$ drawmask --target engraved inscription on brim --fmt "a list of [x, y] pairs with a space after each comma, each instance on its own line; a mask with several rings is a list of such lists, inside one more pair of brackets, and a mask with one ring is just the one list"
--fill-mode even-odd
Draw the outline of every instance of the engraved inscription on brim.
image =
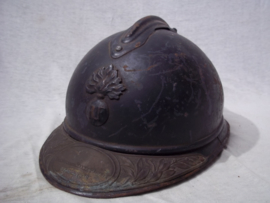
[[103, 153], [92, 148], [82, 147], [73, 147], [61, 152], [55, 153], [53, 160], [48, 163], [49, 173], [57, 182], [65, 186], [76, 189], [83, 190], [93, 189], [98, 190], [104, 187], [104, 182], [107, 186], [112, 180], [115, 175], [116, 170], [115, 163], [107, 154]]

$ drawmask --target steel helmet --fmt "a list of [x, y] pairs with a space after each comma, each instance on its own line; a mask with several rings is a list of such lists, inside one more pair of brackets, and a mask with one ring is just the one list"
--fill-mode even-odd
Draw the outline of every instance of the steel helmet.
[[229, 126], [223, 117], [223, 107], [224, 99], [222, 85], [217, 72], [210, 60], [195, 44], [177, 33], [176, 29], [171, 29], [164, 20], [155, 16], [148, 16], [141, 19], [128, 29], [110, 36], [99, 43], [87, 53], [75, 70], [69, 84], [66, 99], [66, 117], [61, 125], [53, 131], [41, 149], [39, 162], [42, 173], [51, 184], [60, 189], [80, 196], [106, 198], [138, 194], [154, 190], [177, 183], [197, 173], [214, 161], [217, 156], [222, 150], [229, 136]]

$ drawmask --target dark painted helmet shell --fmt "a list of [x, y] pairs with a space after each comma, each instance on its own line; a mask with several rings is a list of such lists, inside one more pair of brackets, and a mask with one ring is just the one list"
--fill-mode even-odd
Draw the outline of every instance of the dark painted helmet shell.
[[66, 99], [66, 118], [64, 124], [65, 130], [74, 138], [107, 149], [124, 152], [146, 154], [170, 154], [177, 153], [198, 148], [210, 142], [217, 137], [224, 126], [223, 111], [223, 91], [220, 79], [212, 63], [198, 47], [190, 41], [177, 33], [175, 29], [170, 29], [166, 22], [157, 17], [152, 16], [141, 19], [127, 30], [113, 35], [103, 40], [87, 53], [76, 69], [70, 81]]

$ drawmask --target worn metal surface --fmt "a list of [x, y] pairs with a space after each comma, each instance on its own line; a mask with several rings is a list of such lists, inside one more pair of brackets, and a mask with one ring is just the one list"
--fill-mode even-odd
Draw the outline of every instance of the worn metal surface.
[[[208, 143], [217, 136], [223, 124], [223, 91], [219, 77], [212, 63], [198, 47], [190, 41], [171, 30], [167, 27], [163, 28], [155, 25], [164, 21], [148, 17], [127, 30], [116, 34], [102, 41], [90, 51], [82, 60], [76, 69], [71, 79], [67, 93], [65, 128], [75, 139], [82, 140], [95, 145], [109, 149], [125, 152], [130, 152], [130, 146], [135, 153], [149, 154], [176, 153], [197, 148]], [[108, 67], [113, 64], [113, 70], [117, 72], [117, 78], [121, 78], [121, 85], [125, 87], [122, 96], [112, 99], [108, 96], [94, 104], [103, 106], [104, 113], [109, 116], [97, 124], [97, 128], [86, 112], [87, 106], [101, 94], [97, 93], [90, 94], [87, 88], [95, 73], [103, 67]], [[143, 37], [145, 41], [141, 47], [131, 50], [121, 42], [127, 36], [137, 36], [127, 43], [137, 42]], [[121, 46], [124, 54], [117, 58], [112, 58], [111, 47]], [[105, 85], [107, 94], [114, 89]], [[131, 29], [133, 35], [127, 35]]]
[[111, 36], [102, 41], [86, 54], [74, 72], [68, 88], [66, 100], [66, 117], [62, 125], [53, 132], [45, 143], [40, 154], [40, 166], [44, 175], [50, 183], [63, 190], [76, 194], [89, 197], [115, 197], [136, 194], [158, 189], [181, 181], [201, 170], [211, 163], [222, 150], [223, 146], [229, 135], [228, 123], [223, 119], [223, 89], [218, 75], [212, 63], [196, 45], [176, 33], [176, 29], [171, 29], [165, 21], [158, 17], [148, 16], [140, 20], [127, 30]]
[[217, 138], [203, 148], [187, 153], [176, 155], [157, 156], [128, 154], [114, 152], [100, 148], [72, 139], [65, 131], [62, 124], [49, 137], [41, 150], [40, 159], [40, 167], [43, 174], [51, 184], [60, 189], [74, 194], [88, 197], [107, 198], [138, 194], [147, 192], [168, 186], [184, 180], [206, 167], [211, 163], [222, 150], [225, 143], [228, 137], [229, 129], [227, 123], [224, 129], [218, 138]]

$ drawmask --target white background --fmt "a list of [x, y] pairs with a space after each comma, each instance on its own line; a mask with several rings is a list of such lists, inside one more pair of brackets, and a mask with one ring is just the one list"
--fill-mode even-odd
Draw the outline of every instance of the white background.
[[[1, 0], [0, 5], [0, 202], [115, 202], [158, 202], [270, 202], [270, 68], [270, 1], [257, 0], [243, 1], [238, 0], [220, 1], [156, 1], [140, 0], [132, 1], [116, 0], [112, 1], [54, 0], [17, 1]], [[228, 147], [217, 161], [207, 170], [186, 182], [160, 191], [137, 196], [112, 199], [90, 199], [72, 195], [54, 188], [43, 178], [38, 165], [39, 150], [51, 131], [61, 123], [65, 116], [65, 94], [69, 80], [76, 66], [85, 54], [97, 43], [109, 35], [128, 28], [136, 21], [147, 15], [156, 15], [161, 17], [172, 27], [177, 28], [178, 33], [188, 38], [200, 47], [212, 61], [218, 72], [224, 87], [225, 99], [224, 115], [231, 125], [231, 136]]]

